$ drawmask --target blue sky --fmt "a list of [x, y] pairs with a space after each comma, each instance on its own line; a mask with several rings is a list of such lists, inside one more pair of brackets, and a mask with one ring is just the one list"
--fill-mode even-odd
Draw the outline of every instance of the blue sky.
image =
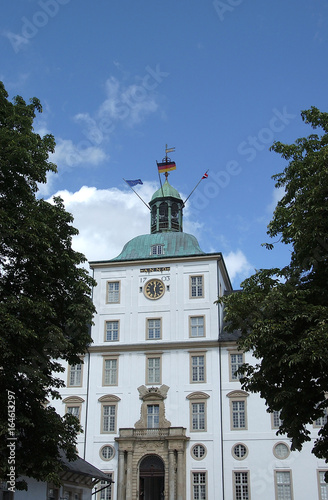
[[207, 169], [209, 177], [200, 184], [185, 208], [185, 231], [196, 235], [203, 250], [207, 252], [222, 252], [235, 287], [255, 269], [285, 265], [289, 259], [289, 250], [278, 243], [273, 251], [265, 250], [260, 244], [268, 240], [266, 228], [280, 193], [275, 190], [271, 176], [283, 170], [286, 162], [268, 149], [274, 140], [289, 143], [313, 131], [301, 121], [300, 111], [313, 106], [327, 112], [328, 64], [328, 0], [222, 0], [138, 0], [14, 0], [3, 4], [0, 26], [0, 76], [11, 98], [18, 94], [27, 99], [36, 95], [41, 101], [44, 110], [35, 123], [35, 130], [41, 134], [52, 133], [58, 143], [53, 159], [58, 165], [58, 174], [50, 177], [40, 192], [45, 198], [60, 193], [80, 232], [73, 245], [91, 260], [105, 260], [116, 256], [126, 241], [137, 235], [149, 232], [149, 211], [121, 179], [141, 178], [144, 183], [137, 191], [147, 202], [159, 185], [156, 163], [164, 157], [165, 144], [177, 149], [171, 156], [178, 169], [170, 174], [169, 181], [186, 198]]

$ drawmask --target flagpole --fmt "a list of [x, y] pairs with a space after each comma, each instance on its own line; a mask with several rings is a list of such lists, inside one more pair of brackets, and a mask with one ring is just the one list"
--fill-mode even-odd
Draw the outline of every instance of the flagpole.
[[200, 183], [206, 175], [209, 170], [210, 169], [208, 169], [197, 184], [196, 185], [189, 195], [184, 202], [184, 206], [185, 204], [192, 194], [196, 189]]
[[128, 183], [124, 178], [123, 179], [129, 187], [138, 197], [144, 204], [150, 211], [150, 207], [139, 195]]
[[162, 183], [159, 170], [158, 171], [159, 178], [162, 194], [163, 199], [164, 197], [164, 195]]

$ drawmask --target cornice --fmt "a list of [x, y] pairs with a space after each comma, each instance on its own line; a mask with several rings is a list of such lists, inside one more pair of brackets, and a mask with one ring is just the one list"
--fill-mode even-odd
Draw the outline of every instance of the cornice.
[[193, 350], [197, 351], [207, 349], [219, 348], [219, 342], [212, 340], [206, 340], [204, 341], [191, 341], [151, 343], [152, 344], [147, 343], [112, 345], [105, 345], [105, 344], [94, 346], [90, 346], [87, 350], [91, 353], [114, 354], [121, 352], [141, 351], [143, 352], [147, 351], [156, 352], [178, 349], [186, 349], [191, 352]]
[[156, 259], [152, 258], [120, 261], [115, 261], [111, 260], [105, 261], [90, 261], [89, 265], [91, 269], [109, 267], [116, 267], [129, 266], [144, 265], [148, 264], [154, 266], [157, 262], [161, 265], [167, 263], [173, 263], [175, 262], [188, 261], [213, 260], [222, 261], [222, 255], [219, 251], [219, 253], [202, 254], [198, 255], [198, 254], [188, 256], [158, 257]]

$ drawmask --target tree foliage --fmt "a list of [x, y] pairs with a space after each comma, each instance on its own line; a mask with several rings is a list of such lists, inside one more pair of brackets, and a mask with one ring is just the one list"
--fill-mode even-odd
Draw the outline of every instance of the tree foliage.
[[80, 356], [91, 342], [89, 328], [94, 312], [91, 296], [92, 279], [81, 265], [85, 260], [84, 256], [72, 249], [72, 237], [79, 232], [72, 226], [72, 216], [66, 212], [61, 199], [56, 197], [53, 204], [37, 197], [38, 183], [46, 183], [47, 172], [56, 172], [56, 166], [49, 161], [49, 154], [55, 150], [54, 136], [48, 135], [41, 137], [33, 131], [33, 122], [37, 113], [42, 111], [39, 99], [33, 98], [28, 105], [19, 95], [11, 103], [4, 87], [0, 81], [0, 392], [1, 396], [0, 419], [0, 477], [6, 479], [8, 467], [8, 401], [14, 394], [15, 410], [14, 429], [16, 440], [15, 475], [26, 475], [42, 480], [58, 480], [59, 462], [59, 449], [63, 449], [70, 458], [76, 457], [76, 436], [80, 428], [76, 418], [69, 415], [61, 418], [48, 403], [50, 399], [59, 397], [58, 390], [63, 384], [58, 375], [63, 369], [59, 360], [65, 360], [71, 364], [80, 363]]
[[[278, 431], [292, 439], [292, 449], [300, 450], [304, 442], [310, 440], [309, 424], [324, 416], [328, 406], [328, 287], [328, 115], [313, 107], [301, 113], [303, 121], [314, 129], [320, 128], [320, 135], [314, 133], [289, 145], [275, 142], [271, 148], [289, 162], [283, 172], [274, 176], [277, 188], [284, 187], [284, 195], [278, 203], [268, 228], [269, 236], [291, 246], [291, 260], [285, 268], [261, 269], [242, 283], [242, 291], [232, 294], [224, 299], [228, 331], [240, 330], [241, 335], [239, 345], [242, 350], [252, 352], [257, 361], [254, 367], [246, 363], [241, 371], [243, 388], [252, 392], [259, 392], [268, 405], [268, 411], [281, 411], [282, 424]], [[328, 459], [328, 423], [319, 430], [319, 438], [314, 442], [313, 453], [318, 457]], [[267, 244], [268, 249], [272, 248], [274, 244]]]

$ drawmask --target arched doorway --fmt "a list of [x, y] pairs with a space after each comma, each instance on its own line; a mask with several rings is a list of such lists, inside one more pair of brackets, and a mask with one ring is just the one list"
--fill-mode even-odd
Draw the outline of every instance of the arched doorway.
[[155, 455], [147, 455], [141, 460], [139, 468], [139, 500], [164, 500], [164, 464], [162, 460], [159, 456]]

